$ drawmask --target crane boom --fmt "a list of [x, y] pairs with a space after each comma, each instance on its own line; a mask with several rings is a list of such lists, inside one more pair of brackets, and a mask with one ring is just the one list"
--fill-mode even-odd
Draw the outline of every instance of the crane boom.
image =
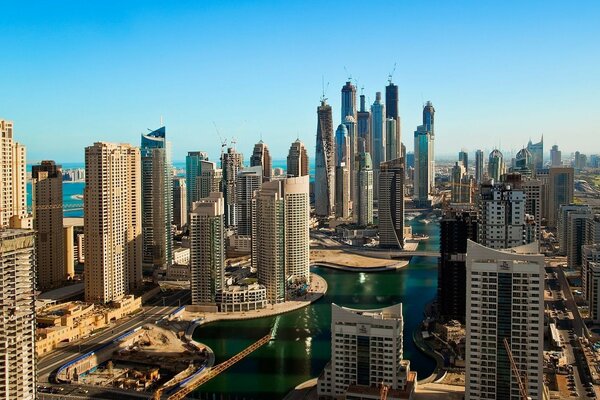
[[526, 381], [526, 375], [523, 377], [519, 371], [513, 357], [512, 351], [509, 344], [507, 339], [505, 337], [503, 340], [504, 346], [507, 352], [509, 358], [510, 364], [518, 384], [520, 393], [522, 400], [527, 400], [529, 399], [526, 385], [525, 385], [524, 381]]

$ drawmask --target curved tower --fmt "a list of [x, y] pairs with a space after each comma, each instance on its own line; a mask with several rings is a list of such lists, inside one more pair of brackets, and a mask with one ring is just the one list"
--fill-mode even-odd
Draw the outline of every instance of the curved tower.
[[488, 167], [488, 175], [489, 179], [494, 179], [494, 181], [498, 182], [505, 171], [505, 167], [503, 158], [503, 154], [497, 149], [496, 149], [491, 152], [489, 156]]
[[315, 210], [317, 216], [324, 217], [328, 217], [334, 214], [335, 198], [335, 167], [334, 140], [332, 116], [332, 109], [330, 105], [329, 106], [324, 98], [317, 110], [318, 117], [317, 128], [315, 162], [315, 182], [314, 186]]

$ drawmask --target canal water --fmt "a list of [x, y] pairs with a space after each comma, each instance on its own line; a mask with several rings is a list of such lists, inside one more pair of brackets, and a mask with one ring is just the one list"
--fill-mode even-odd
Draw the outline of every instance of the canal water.
[[[424, 307], [435, 298], [437, 283], [437, 259], [430, 257], [415, 257], [407, 267], [394, 272], [354, 273], [316, 267], [312, 270], [327, 280], [328, 286], [327, 294], [317, 302], [300, 310], [274, 317], [242, 321], [228, 321], [218, 322], [199, 327], [194, 333], [194, 338], [210, 346], [216, 354], [216, 363], [224, 361], [266, 334], [273, 326], [275, 340], [259, 349], [198, 389], [194, 394], [196, 398], [222, 400], [278, 400], [298, 384], [319, 375], [330, 358], [330, 337], [331, 303], [356, 308], [376, 308], [402, 302], [404, 321], [404, 358], [411, 360], [411, 368], [417, 371], [419, 379], [429, 376], [435, 367], [435, 362], [417, 349], [412, 340], [412, 333], [422, 320]], [[430, 240], [419, 243], [419, 250], [439, 250], [439, 225], [435, 223], [425, 224], [413, 219], [410, 223], [415, 233], [429, 234]]]

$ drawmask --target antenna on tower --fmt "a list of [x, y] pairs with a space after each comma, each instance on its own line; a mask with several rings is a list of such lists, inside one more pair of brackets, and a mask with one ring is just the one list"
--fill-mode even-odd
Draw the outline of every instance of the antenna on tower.
[[161, 127], [165, 126], [163, 124], [163, 117], [161, 114], [160, 119], [160, 127]]
[[352, 75], [350, 74], [349, 73], [345, 65], [344, 67], [344, 71], [345, 69], [346, 74], [348, 77], [348, 81], [352, 81]]
[[392, 79], [396, 69], [397, 65], [397, 63], [394, 63], [393, 69], [392, 72], [389, 73], [388, 78], [388, 83], [390, 84], [392, 83]]
[[322, 76], [322, 92], [321, 101], [324, 102], [328, 99], [325, 97], [326, 93], [327, 90], [329, 86], [329, 82], [328, 81], [326, 86], [324, 80], [324, 76]]

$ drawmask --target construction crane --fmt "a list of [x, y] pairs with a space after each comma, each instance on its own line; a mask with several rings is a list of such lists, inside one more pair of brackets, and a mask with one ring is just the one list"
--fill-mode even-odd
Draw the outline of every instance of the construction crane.
[[328, 98], [326, 98], [326, 93], [329, 86], [329, 82], [328, 81], [326, 86], [324, 80], [324, 76], [322, 76], [322, 91], [321, 102], [325, 102]]
[[392, 72], [389, 73], [388, 78], [388, 83], [390, 84], [392, 83], [392, 79], [396, 69], [397, 65], [397, 63], [394, 63], [394, 66]]
[[504, 346], [507, 352], [513, 373], [518, 384], [519, 388], [520, 395], [522, 400], [528, 400], [532, 399], [528, 396], [527, 387], [527, 376], [525, 371], [521, 374], [518, 369], [513, 357], [512, 351], [508, 342], [507, 337], [503, 339]]
[[[272, 337], [271, 332], [260, 339], [223, 363], [221, 363], [211, 369], [207, 372], [195, 379], [189, 382], [178, 391], [170, 396], [169, 396], [167, 400], [180, 400], [199, 387], [224, 371], [259, 348], [271, 341]], [[154, 394], [153, 399], [157, 400], [161, 398], [162, 393], [165, 388], [160, 388]]]
[[221, 160], [225, 149], [227, 145], [227, 140], [222, 138], [222, 137], [218, 128], [215, 122], [216, 121], [212, 121], [213, 124], [217, 134], [221, 143]]
[[383, 380], [380, 387], [380, 400], [387, 400], [387, 398], [389, 390], [389, 386], [384, 384]]

